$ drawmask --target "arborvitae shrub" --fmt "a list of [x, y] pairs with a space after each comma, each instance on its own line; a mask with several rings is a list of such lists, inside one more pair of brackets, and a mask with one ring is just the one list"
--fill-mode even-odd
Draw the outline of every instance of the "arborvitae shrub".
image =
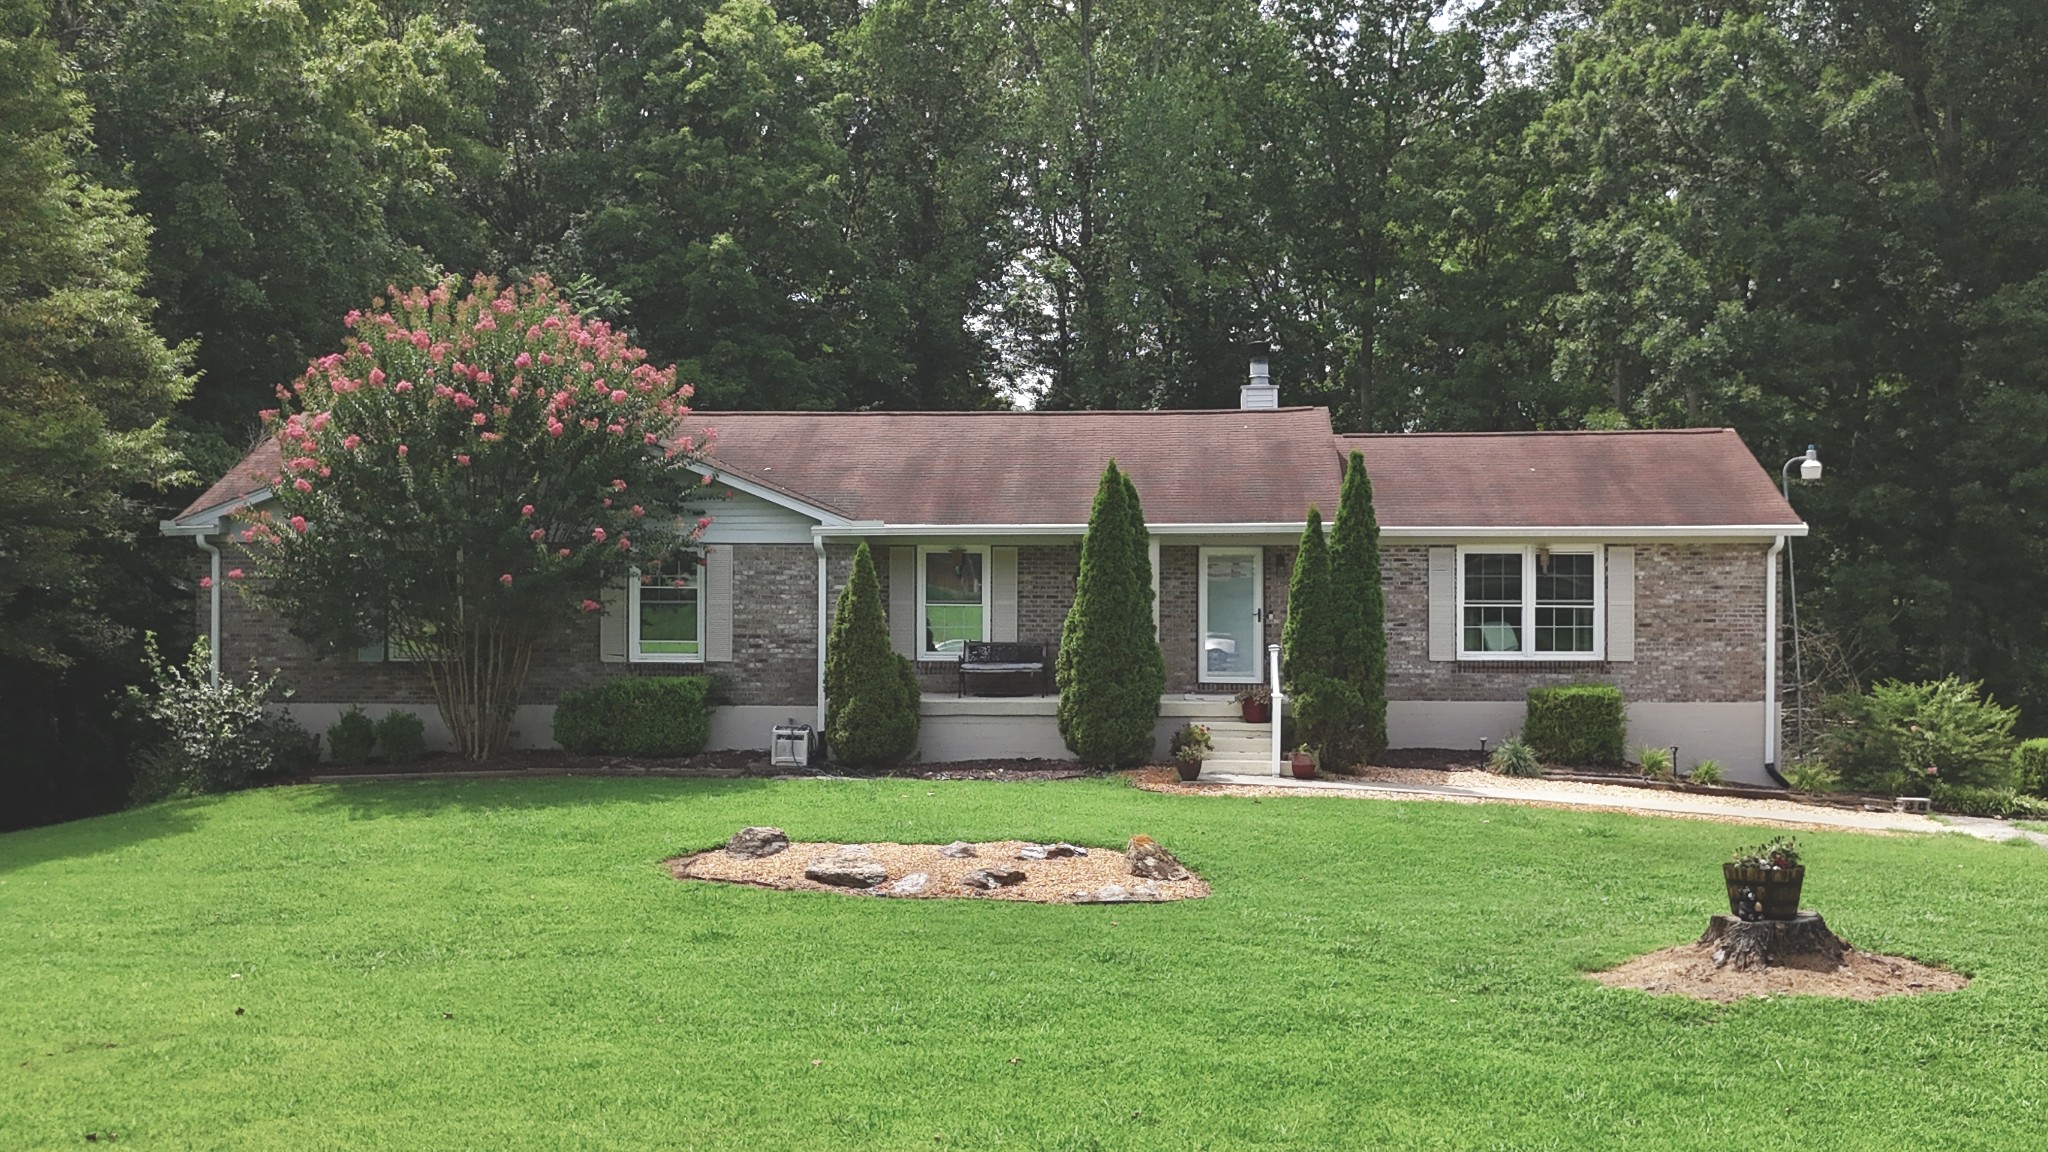
[[857, 547], [850, 579], [838, 598], [828, 641], [826, 664], [827, 716], [825, 738], [831, 755], [841, 762], [858, 767], [884, 767], [901, 762], [916, 750], [919, 730], [921, 691], [911, 661], [892, 650], [888, 622], [883, 608], [878, 579], [868, 545], [864, 541]]
[[1054, 673], [1059, 692], [1058, 725], [1066, 744], [1086, 765], [1124, 768], [1152, 757], [1160, 700], [1165, 681], [1163, 659], [1153, 627], [1149, 551], [1136, 486], [1110, 462], [1102, 475], [1082, 545], [1075, 598], [1064, 625]]
[[386, 761], [397, 763], [411, 762], [423, 757], [426, 750], [425, 744], [424, 723], [420, 716], [410, 711], [394, 710], [377, 720], [374, 725], [377, 750]]
[[570, 753], [646, 757], [684, 757], [701, 751], [709, 739], [708, 695], [710, 680], [703, 676], [647, 677], [620, 677], [586, 689], [564, 694], [557, 707], [553, 727], [554, 740]]
[[1543, 761], [1569, 765], [1611, 765], [1623, 762], [1626, 730], [1625, 702], [1621, 691], [1612, 685], [1583, 684], [1534, 688], [1528, 691], [1524, 737]]
[[1330, 536], [1330, 594], [1337, 639], [1337, 675], [1355, 688], [1360, 708], [1348, 730], [1344, 753], [1353, 761], [1371, 762], [1387, 749], [1386, 640], [1378, 529], [1371, 485], [1362, 453], [1353, 450], [1349, 455], [1337, 513]]
[[351, 766], [367, 763], [375, 747], [375, 731], [373, 723], [360, 707], [351, 706], [327, 729], [326, 734], [330, 757], [335, 764]]

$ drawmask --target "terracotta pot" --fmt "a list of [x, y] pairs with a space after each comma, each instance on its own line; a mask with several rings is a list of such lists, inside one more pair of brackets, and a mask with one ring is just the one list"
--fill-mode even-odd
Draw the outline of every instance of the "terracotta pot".
[[1787, 921], [1796, 919], [1803, 882], [1804, 865], [1787, 868], [1770, 868], [1741, 866], [1731, 862], [1724, 864], [1724, 878], [1731, 912], [1742, 921]]
[[1246, 722], [1261, 724], [1270, 722], [1271, 706], [1269, 699], [1247, 699], [1241, 702], [1242, 719]]
[[1291, 757], [1291, 768], [1293, 776], [1298, 779], [1313, 779], [1316, 774], [1316, 766], [1315, 759], [1312, 755], [1304, 753], [1293, 753]]
[[1192, 782], [1198, 779], [1202, 766], [1202, 760], [1177, 760], [1176, 765], [1180, 780], [1184, 782]]

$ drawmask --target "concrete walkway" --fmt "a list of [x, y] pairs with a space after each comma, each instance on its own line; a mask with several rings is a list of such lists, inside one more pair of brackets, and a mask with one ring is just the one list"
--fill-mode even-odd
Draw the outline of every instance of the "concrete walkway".
[[1205, 772], [1200, 783], [1224, 788], [1272, 790], [1271, 794], [1291, 793], [1539, 804], [1765, 824], [1789, 824], [1855, 831], [1925, 833], [1959, 832], [1987, 840], [2026, 838], [2048, 847], [2048, 837], [1995, 820], [1856, 811], [1784, 800], [1760, 800], [1696, 795], [1617, 786], [1503, 778], [1481, 773], [1459, 773], [1457, 786], [1320, 779], [1307, 781], [1275, 776]]

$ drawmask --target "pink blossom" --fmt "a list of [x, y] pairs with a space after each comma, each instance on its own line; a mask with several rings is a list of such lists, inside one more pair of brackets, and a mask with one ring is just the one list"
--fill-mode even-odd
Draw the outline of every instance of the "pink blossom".
[[622, 435], [625, 430], [624, 425], [620, 423], [607, 424], [607, 431], [613, 435]]
[[487, 415], [481, 411], [472, 415], [472, 426], [484, 426], [487, 422]]
[[298, 478], [293, 483], [293, 487], [300, 492], [309, 492], [311, 488], [310, 482], [303, 478]]
[[359, 310], [350, 310], [343, 318], [345, 327], [353, 329], [360, 321], [362, 314]]
[[613, 502], [611, 498], [608, 497], [603, 499], [602, 503], [604, 507], [609, 508], [613, 506]]
[[535, 542], [539, 542], [543, 540], [546, 534], [545, 529], [537, 528], [530, 532], [529, 539]]
[[[401, 444], [397, 446], [397, 455], [402, 459], [408, 455], [409, 450], [407, 445]], [[705, 479], [708, 484], [709, 480], [708, 475]]]
[[359, 435], [351, 434], [343, 438], [342, 445], [345, 450], [352, 451], [359, 447], [361, 441]]
[[567, 558], [570, 554], [570, 549], [565, 547], [558, 549], [557, 555], [561, 558]]
[[514, 363], [515, 367], [523, 369], [531, 366], [532, 362], [532, 357], [528, 352], [522, 351], [514, 358]]
[[369, 383], [374, 387], [381, 387], [387, 378], [383, 370], [378, 367], [373, 367], [370, 372], [368, 378]]
[[558, 420], [550, 419], [547, 425], [547, 430], [552, 437], [560, 438], [564, 433], [566, 427]]
[[415, 386], [409, 381], [402, 380], [393, 387], [394, 394], [402, 394], [411, 392]]
[[302, 534], [306, 532], [308, 527], [308, 523], [305, 517], [301, 515], [295, 515], [290, 518], [288, 522], [295, 532]]
[[[701, 531], [709, 527], [712, 522], [712, 517], [708, 516], [701, 516], [696, 522], [697, 529]], [[707, 483], [710, 478], [706, 477]]]
[[624, 403], [628, 398], [628, 394], [623, 390], [614, 389], [609, 395], [610, 400], [614, 405]]
[[645, 515], [644, 508], [638, 504], [633, 504], [630, 510], [631, 515], [637, 518]]
[[489, 316], [485, 316], [477, 320], [473, 326], [473, 330], [478, 332], [495, 330], [497, 326], [494, 319]]
[[581, 610], [586, 613], [600, 611], [602, 607], [597, 601], [586, 599], [581, 602]]
[[240, 580], [244, 578], [244, 571], [239, 568], [232, 568], [227, 573], [227, 577], [232, 580]]
[[686, 581], [680, 578], [678, 578], [672, 581], [672, 587], [679, 589], [686, 587]]
[[595, 527], [592, 532], [592, 536], [594, 540], [601, 543], [607, 538], [607, 534], [604, 528], [600, 527]]
[[531, 517], [535, 511], [535, 506], [529, 503], [522, 506], [521, 513], [521, 517]]
[[617, 544], [618, 550], [623, 552], [630, 550], [631, 544], [629, 537], [621, 536]]
[[319, 469], [319, 475], [323, 478], [331, 477], [331, 468], [328, 466], [321, 466]]
[[211, 576], [203, 576], [199, 581], [199, 587], [202, 589], [209, 589], [214, 585]]
[[459, 466], [466, 467], [470, 466], [471, 458], [468, 454], [458, 454], [454, 457]]
[[255, 535], [255, 529], [253, 527], [242, 530], [241, 537], [244, 542], [248, 542], [252, 541]]
[[643, 443], [647, 445], [653, 445], [657, 443], [657, 437], [653, 432], [643, 434]]
[[479, 438], [483, 441], [489, 443], [494, 443], [499, 441], [503, 438], [497, 433], [487, 431], [479, 434]]
[[621, 478], [615, 478], [611, 483], [612, 489], [620, 491], [626, 490], [628, 486], [627, 482]]
[[423, 330], [413, 333], [412, 342], [416, 348], [423, 351], [428, 349], [431, 342], [428, 333]]
[[513, 578], [510, 573], [500, 575], [499, 582], [506, 587], [510, 587], [513, 582]]

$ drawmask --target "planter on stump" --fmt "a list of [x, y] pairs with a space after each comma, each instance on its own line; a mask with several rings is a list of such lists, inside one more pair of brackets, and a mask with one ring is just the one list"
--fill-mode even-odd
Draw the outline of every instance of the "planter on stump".
[[1798, 915], [1804, 868], [1802, 864], [1784, 868], [1724, 863], [1724, 876], [1731, 913], [1744, 922], [1794, 920]]

